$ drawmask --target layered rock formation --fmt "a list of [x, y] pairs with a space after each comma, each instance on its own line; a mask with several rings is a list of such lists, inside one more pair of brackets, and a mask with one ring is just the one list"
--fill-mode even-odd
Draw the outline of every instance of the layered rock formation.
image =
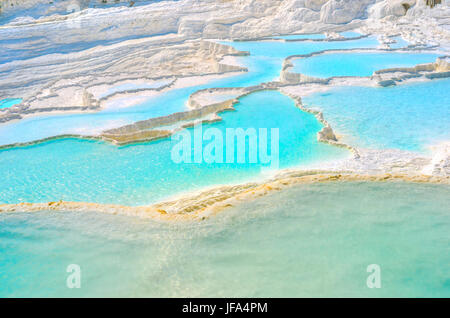
[[[233, 49], [204, 40], [210, 38], [223, 38], [246, 39], [286, 33], [313, 32], [333, 32], [347, 30], [357, 27], [364, 32], [387, 35], [401, 35], [416, 44], [439, 44], [445, 47], [450, 43], [449, 33], [446, 27], [450, 13], [449, 0], [444, 1], [433, 9], [423, 0], [282, 0], [189, 0], [154, 2], [142, 1], [131, 7], [127, 1], [110, 2], [79, 0], [56, 0], [51, 4], [42, 0], [2, 0], [3, 12], [0, 16], [0, 46], [0, 99], [19, 97], [24, 99], [23, 103], [8, 110], [1, 115], [0, 121], [4, 122], [43, 112], [56, 111], [96, 111], [108, 104], [108, 97], [98, 91], [114, 90], [118, 83], [134, 82], [140, 88], [148, 83], [163, 80], [172, 83], [179, 77], [218, 74], [244, 70], [239, 67], [218, 63], [226, 54], [238, 54]], [[36, 9], [34, 17], [19, 16], [20, 10]], [[118, 94], [139, 95], [138, 89], [131, 91], [114, 92], [116, 98]], [[4, 17], [14, 14], [18, 15], [11, 21]], [[146, 90], [151, 93], [158, 92], [157, 88]]]
[[[0, 79], [0, 91], [4, 97], [21, 96], [24, 100], [22, 104], [12, 108], [0, 117], [0, 121], [7, 121], [11, 119], [18, 119], [16, 115], [68, 110], [94, 110], [104, 106], [109, 102], [108, 98], [117, 96], [117, 91], [110, 92], [110, 97], [103, 92], [109, 87], [113, 88], [124, 82], [133, 83], [137, 86], [152, 81], [167, 79], [174, 76], [181, 77], [243, 71], [241, 67], [225, 65], [218, 63], [225, 54], [239, 54], [231, 47], [204, 41], [189, 42], [181, 41], [177, 38], [169, 39], [151, 38], [147, 40], [131, 40], [119, 44], [101, 47], [68, 55], [56, 54], [8, 63], [0, 66], [3, 75]], [[159, 88], [141, 89], [137, 93], [147, 90], [154, 91]], [[133, 94], [133, 92], [124, 91], [123, 93]]]
[[104, 8], [121, 5], [128, 6], [138, 5], [152, 2], [148, 0], [56, 0], [52, 1], [44, 0], [0, 0], [0, 11], [4, 16], [19, 15], [28, 15], [36, 17], [41, 16], [46, 16], [54, 14], [66, 14], [71, 12], [89, 8]]
[[[27, 115], [53, 111], [96, 111], [121, 93], [125, 96], [158, 92], [169, 88], [182, 78], [244, 71], [241, 67], [221, 63], [223, 56], [240, 53], [231, 48], [204, 40], [222, 38], [246, 39], [292, 33], [313, 32], [336, 32], [350, 30], [358, 27], [361, 32], [388, 36], [401, 35], [415, 44], [435, 44], [447, 49], [450, 42], [448, 28], [450, 12], [449, 1], [405, 0], [187, 0], [150, 3], [134, 1], [85, 1], [81, 0], [48, 2], [41, 0], [1, 0], [2, 10], [0, 17], [0, 99], [11, 97], [23, 97], [25, 102], [5, 111], [0, 119], [4, 121], [22, 118]], [[450, 168], [448, 145], [429, 158], [391, 150], [376, 151], [353, 149], [356, 155], [341, 162], [333, 162], [328, 166], [321, 164], [320, 171], [288, 171], [264, 182], [217, 188], [188, 197], [147, 207], [126, 207], [81, 203], [57, 202], [0, 206], [0, 211], [73, 210], [98, 210], [110, 213], [126, 213], [159, 217], [202, 218], [217, 212], [241, 200], [265, 194], [296, 183], [306, 182], [364, 180], [368, 181], [401, 180], [425, 182], [449, 183]], [[120, 144], [160, 138], [173, 133], [173, 127], [166, 127], [181, 122], [185, 125], [192, 125], [193, 120], [216, 120], [216, 111], [233, 108], [234, 99], [216, 100], [204, 92], [195, 95], [189, 101], [190, 110], [104, 131], [97, 136], [75, 136], [83, 138], [100, 138]], [[334, 84], [369, 85], [385, 80], [396, 82], [396, 78], [403, 80], [411, 76], [439, 76], [448, 72], [448, 60], [442, 60], [421, 69], [400, 69], [377, 73], [371, 78], [335, 79], [320, 83], [300, 83], [302, 79], [281, 76], [281, 82], [273, 82], [256, 87], [225, 92], [241, 96], [258, 89], [279, 89], [296, 100], [297, 106], [301, 107], [301, 96], [309, 90], [320, 89]], [[319, 111], [303, 109], [315, 114], [325, 127], [318, 133], [318, 140], [344, 147]], [[131, 83], [141, 88], [118, 90], [118, 86]]]

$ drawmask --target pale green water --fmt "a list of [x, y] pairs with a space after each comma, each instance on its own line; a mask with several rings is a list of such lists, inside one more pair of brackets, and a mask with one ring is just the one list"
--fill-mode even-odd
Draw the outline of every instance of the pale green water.
[[323, 110], [324, 116], [339, 134], [344, 135], [344, 140], [357, 146], [376, 148], [394, 148], [413, 151], [427, 151], [428, 145], [447, 140], [450, 136], [450, 101], [448, 94], [450, 87], [450, 78], [419, 83], [409, 84], [385, 88], [377, 87], [353, 87], [335, 88], [324, 93], [320, 93], [305, 97], [303, 101], [306, 105], [317, 107]]
[[294, 65], [293, 72], [299, 73], [314, 77], [325, 78], [337, 76], [371, 76], [375, 71], [385, 69], [397, 67], [412, 67], [418, 64], [430, 63], [434, 62], [439, 55], [435, 54], [419, 53], [397, 53], [393, 52], [385, 53], [353, 53], [338, 53], [318, 55], [307, 58], [298, 59], [294, 60]]
[[[67, 297], [76, 296], [215, 297], [310, 297], [327, 296], [350, 297], [450, 297], [450, 241], [448, 230], [450, 223], [450, 188], [446, 186], [398, 183], [329, 183], [312, 185], [301, 185], [231, 209], [210, 220], [198, 223], [166, 225], [143, 219], [92, 213], [39, 212], [34, 214], [9, 213], [0, 215], [0, 297], [50, 296]], [[66, 284], [68, 264], [78, 264], [81, 268], [81, 289], [67, 289]], [[367, 268], [368, 264], [378, 264], [381, 269], [381, 289], [366, 288]]]
[[[449, 296], [448, 205], [449, 186], [394, 184], [331, 184], [300, 187], [241, 206], [205, 222], [170, 226], [140, 219], [91, 213], [68, 213], [0, 214], [0, 296], [370, 296]], [[260, 176], [264, 164], [176, 164], [171, 160], [170, 152], [176, 142], [169, 139], [124, 147], [118, 147], [101, 142], [66, 139], [23, 148], [0, 151], [0, 203], [35, 202], [66, 200], [138, 205], [151, 203], [176, 194], [218, 184], [244, 182]], [[363, 90], [359, 88], [315, 95], [309, 101], [325, 107], [325, 117], [351, 140], [358, 144], [416, 150], [448, 131], [448, 81], [434, 81], [412, 87]], [[371, 47], [379, 45], [373, 37], [353, 41], [284, 43], [280, 41], [236, 42], [232, 46], [251, 52], [251, 57], [238, 58], [250, 69], [249, 73], [169, 92], [132, 108], [108, 110], [94, 114], [35, 117], [0, 127], [0, 144], [31, 140], [63, 133], [83, 133], [184, 110], [187, 97], [196, 90], [209, 87], [248, 86], [270, 81], [278, 76], [284, 57], [294, 54], [305, 54], [320, 50]], [[227, 127], [280, 128], [280, 168], [298, 166], [349, 156], [349, 151], [317, 142], [316, 134], [322, 127], [313, 115], [300, 111], [289, 98], [273, 90], [247, 95], [236, 107], [237, 111], [222, 113], [223, 122], [203, 126], [217, 128], [223, 132]], [[381, 264], [383, 288], [378, 291], [365, 288], [366, 266], [373, 263]], [[65, 287], [66, 266], [73, 263], [82, 266], [82, 290], [70, 290]]]
[[[242, 182], [260, 175], [261, 164], [175, 164], [169, 156], [174, 143], [169, 140], [120, 148], [104, 143], [66, 139], [19, 149], [13, 149], [0, 152], [0, 172], [2, 176], [0, 198], [1, 203], [36, 202], [59, 200], [68, 200], [137, 205], [149, 203], [182, 192], [189, 191], [216, 184]], [[88, 134], [90, 130], [99, 131], [105, 128], [184, 110], [186, 100], [191, 93], [206, 87], [233, 87], [248, 86], [270, 81], [279, 76], [283, 59], [290, 54], [303, 54], [327, 48], [375, 47], [378, 43], [373, 37], [358, 40], [331, 42], [286, 43], [270, 41], [228, 43], [240, 50], [252, 52], [250, 57], [239, 58], [249, 68], [249, 72], [237, 76], [213, 81], [207, 84], [170, 91], [143, 104], [124, 109], [108, 110], [93, 114], [36, 117], [4, 125], [0, 129], [0, 143], [6, 144], [33, 140], [63, 133], [75, 133]], [[224, 121], [213, 125], [223, 131], [228, 127], [280, 128], [280, 167], [285, 168], [350, 155], [347, 151], [316, 142], [316, 133], [322, 128], [314, 117], [295, 108], [292, 100], [275, 92], [262, 92], [246, 97], [245, 107], [238, 107], [238, 113], [227, 113], [223, 115]]]

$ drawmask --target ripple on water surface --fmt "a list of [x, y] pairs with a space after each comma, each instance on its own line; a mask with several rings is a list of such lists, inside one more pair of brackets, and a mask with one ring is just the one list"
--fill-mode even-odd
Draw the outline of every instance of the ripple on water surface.
[[[139, 296], [162, 297], [315, 297], [319, 296], [378, 297], [450, 297], [449, 267], [450, 257], [448, 229], [450, 225], [449, 207], [450, 190], [448, 186], [404, 183], [344, 183], [340, 182], [298, 186], [230, 209], [214, 218], [199, 223], [161, 224], [146, 219], [91, 213], [38, 212], [34, 213], [5, 213], [0, 215], [0, 296]], [[68, 289], [66, 285], [66, 267], [70, 264], [79, 264], [82, 271], [82, 289]], [[368, 264], [378, 264], [381, 269], [382, 289], [366, 288], [367, 270]]]

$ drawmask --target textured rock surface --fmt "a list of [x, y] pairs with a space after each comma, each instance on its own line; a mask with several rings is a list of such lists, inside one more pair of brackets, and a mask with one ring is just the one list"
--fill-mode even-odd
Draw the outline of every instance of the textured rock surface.
[[399, 17], [404, 16], [411, 7], [416, 5], [416, 0], [394, 0], [386, 1], [386, 0], [377, 3], [369, 9], [369, 13], [370, 17], [380, 19], [390, 15]]
[[[404, 39], [413, 44], [420, 44], [439, 45], [448, 50], [450, 39], [449, 25], [450, 21], [450, 0], [445, 0], [440, 4], [433, 8], [427, 6], [425, 0], [406, 0], [402, 1], [392, 0], [377, 1], [375, 5], [368, 9], [369, 15], [364, 27], [360, 28], [364, 32], [382, 34], [389, 36], [397, 35], [401, 34]], [[403, 9], [404, 5], [409, 5], [409, 10]]]
[[[448, 0], [432, 9], [420, 0], [190, 0], [149, 3], [139, 1], [132, 7], [125, 1], [119, 1], [119, 5], [80, 0], [55, 0], [52, 5], [42, 0], [1, 0], [0, 31], [0, 99], [8, 97], [23, 97], [25, 102], [3, 112], [0, 120], [20, 119], [23, 115], [48, 111], [95, 111], [114, 98], [138, 94], [145, 98], [149, 92], [153, 93], [168, 89], [182, 79], [242, 70], [241, 67], [219, 63], [226, 54], [239, 54], [231, 48], [204, 40], [208, 38], [235, 38], [244, 39], [288, 33], [325, 32], [337, 37], [336, 33], [358, 27], [361, 32], [378, 34], [386, 44], [389, 36], [400, 35], [415, 45], [438, 45], [448, 51], [450, 40], [449, 31], [450, 9]], [[448, 143], [434, 147], [433, 155], [428, 157], [395, 150], [355, 150], [357, 156], [313, 167], [316, 171], [286, 171], [271, 179], [258, 183], [221, 187], [173, 201], [146, 207], [127, 207], [82, 203], [56, 202], [0, 206], [0, 211], [83, 210], [151, 216], [168, 219], [183, 219], [187, 210], [193, 218], [203, 218], [240, 201], [269, 193], [289, 185], [304, 182], [351, 180], [372, 181], [397, 180], [449, 183], [450, 167], [450, 153]], [[190, 100], [191, 111], [173, 114], [109, 130], [98, 136], [120, 144], [141, 140], [153, 140], [172, 133], [161, 126], [183, 121], [189, 124], [203, 116], [212, 121], [216, 111], [232, 106], [233, 100], [219, 98], [216, 90], [194, 94]], [[288, 73], [284, 83], [270, 83], [255, 89], [277, 88], [294, 99], [301, 108], [300, 97], [312, 91], [324, 90], [333, 85], [368, 85], [396, 83], [393, 76], [405, 81], [412, 75], [448, 76], [448, 60], [442, 59], [429, 69], [417, 70], [399, 70], [376, 74], [370, 78], [331, 79], [325, 83], [298, 83], [302, 79], [292, 73]], [[319, 140], [342, 146], [320, 112], [307, 109], [325, 126], [318, 135]], [[126, 83], [142, 87], [132, 92], [113, 90], [117, 86]], [[225, 96], [246, 94], [246, 89], [222, 92]], [[148, 89], [144, 87], [159, 82], [160, 87]]]
[[[179, 39], [165, 40], [149, 38], [151, 40], [132, 40], [122, 43], [105, 47], [97, 47], [93, 49], [67, 55], [57, 54], [8, 63], [0, 66], [0, 70], [3, 74], [0, 80], [0, 90], [3, 96], [21, 96], [25, 101], [0, 117], [7, 118], [14, 112], [29, 113], [45, 108], [45, 111], [61, 110], [65, 107], [74, 107], [87, 106], [95, 108], [100, 106], [101, 99], [103, 105], [107, 96], [97, 93], [99, 86], [113, 87], [127, 80], [133, 80], [136, 85], [148, 82], [150, 78], [166, 78], [174, 75], [183, 76], [205, 75], [243, 70], [236, 66], [225, 66], [219, 63], [220, 59], [226, 54], [237, 54], [235, 50], [230, 47], [204, 41], [188, 42], [179, 42]], [[124, 43], [127, 48], [124, 52]]]
[[[206, 38], [252, 38], [277, 34], [305, 32], [326, 32], [330, 34], [358, 26], [363, 32], [381, 34], [383, 41], [388, 42], [387, 36], [400, 35], [414, 44], [439, 44], [445, 48], [450, 41], [448, 29], [450, 8], [447, 0], [433, 9], [418, 0], [360, 0], [187, 0], [157, 2], [137, 1], [132, 8], [126, 0], [117, 3], [81, 0], [54, 0], [52, 5], [42, 0], [2, 0], [3, 11], [0, 15], [0, 98], [19, 97], [25, 99], [23, 103], [1, 114], [1, 122], [44, 111], [94, 111], [106, 105], [108, 98], [98, 93], [100, 88], [105, 91], [129, 80], [139, 86], [144, 86], [148, 81], [167, 80], [173, 81], [178, 77], [194, 76], [237, 71], [243, 68], [218, 63], [226, 54], [236, 54], [233, 49], [207, 42]], [[285, 73], [285, 80], [300, 82], [298, 75]], [[29, 16], [20, 15], [24, 10], [32, 10], [33, 15]], [[132, 95], [138, 92], [123, 92]]]
[[357, 1], [351, 0], [331, 0], [326, 2], [321, 9], [321, 21], [325, 23], [339, 24], [343, 23], [347, 23], [355, 19], [361, 19], [366, 17], [368, 7], [376, 1], [374, 0], [361, 0]]
[[[82, 202], [70, 202], [64, 201], [40, 203], [29, 203], [7, 204], [0, 205], [0, 212], [72, 211], [94, 211], [104, 213], [129, 215], [152, 218], [162, 221], [177, 221], [200, 220], [213, 216], [235, 205], [299, 184], [327, 182], [344, 182], [349, 181], [372, 182], [397, 182], [402, 181], [441, 184], [449, 185], [450, 178], [444, 176], [412, 175], [389, 173], [366, 173], [360, 174], [356, 171], [347, 171], [341, 172], [330, 170], [322, 170], [286, 171], [280, 173], [272, 178], [256, 182], [237, 185], [228, 185], [183, 195], [168, 201], [162, 202], [147, 206], [128, 206]], [[409, 159], [416, 162], [413, 166], [420, 165], [421, 158]], [[384, 160], [384, 163], [389, 163], [389, 160]], [[384, 155], [389, 159], [389, 154]], [[383, 160], [379, 163], [383, 165]]]

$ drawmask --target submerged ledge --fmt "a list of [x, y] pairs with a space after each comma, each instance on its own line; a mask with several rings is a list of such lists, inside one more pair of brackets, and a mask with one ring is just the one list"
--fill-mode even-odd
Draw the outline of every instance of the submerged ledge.
[[349, 182], [353, 181], [370, 182], [393, 182], [398, 181], [418, 183], [450, 184], [450, 176], [444, 176], [389, 174], [366, 175], [346, 172], [312, 171], [299, 171], [285, 172], [271, 179], [259, 182], [230, 186], [217, 187], [194, 194], [186, 194], [173, 200], [146, 206], [126, 206], [120, 205], [62, 201], [42, 203], [29, 203], [7, 204], [0, 205], [0, 212], [28, 212], [49, 211], [96, 212], [143, 217], [161, 221], [199, 221], [215, 215], [231, 207], [269, 194], [299, 184], [307, 184], [325, 182]]

